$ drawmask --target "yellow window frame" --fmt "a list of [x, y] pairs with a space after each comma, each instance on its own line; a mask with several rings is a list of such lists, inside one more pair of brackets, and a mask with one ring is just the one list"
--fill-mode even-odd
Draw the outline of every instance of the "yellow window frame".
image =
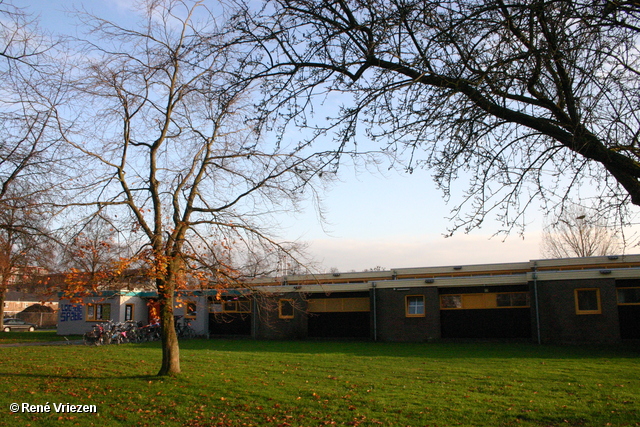
[[[134, 321], [135, 317], [135, 305], [133, 304], [126, 304], [125, 307], [125, 321]], [[130, 316], [127, 316], [127, 311], [130, 310]], [[130, 317], [128, 320], [127, 317]]]
[[[184, 301], [183, 305], [184, 307], [184, 317], [187, 318], [191, 319], [195, 319], [197, 314], [197, 303], [198, 302], [190, 300], [192, 301]], [[193, 306], [193, 310], [190, 310], [190, 306]]]
[[[440, 310], [458, 310], [481, 309], [503, 309], [526, 308], [530, 308], [530, 302], [528, 292], [524, 291], [515, 291], [511, 292], [498, 292], [476, 293], [454, 294], [440, 294]], [[522, 295], [526, 295], [525, 301], [525, 305], [512, 305], [513, 297], [515, 294]], [[498, 295], [509, 296], [510, 305], [498, 305]]]
[[[278, 308], [279, 318], [282, 319], [292, 319], [294, 318], [295, 310], [294, 303], [293, 299], [280, 299], [278, 302]], [[287, 304], [290, 306], [291, 310], [291, 314], [283, 313], [283, 303]]]
[[[111, 318], [111, 303], [88, 303], [86, 306], [86, 321], [93, 321], [91, 322], [110, 320]], [[105, 306], [109, 308], [106, 311], [104, 308]], [[98, 317], [98, 312], [100, 312], [100, 317]], [[105, 310], [107, 315], [105, 317]], [[92, 315], [89, 313], [92, 312]]]
[[[578, 288], [574, 290], [575, 311], [577, 315], [581, 315], [602, 314], [602, 308], [600, 292], [600, 288]], [[581, 292], [595, 292], [596, 296], [597, 309], [580, 309], [580, 298], [579, 296]]]
[[248, 299], [244, 300], [222, 301], [222, 312], [227, 313], [251, 313], [252, 309], [252, 301]]
[[[405, 316], [408, 317], [425, 317], [425, 299], [424, 295], [406, 295], [405, 298]], [[415, 299], [415, 301], [421, 301], [422, 305], [422, 313], [410, 313], [410, 299]]]

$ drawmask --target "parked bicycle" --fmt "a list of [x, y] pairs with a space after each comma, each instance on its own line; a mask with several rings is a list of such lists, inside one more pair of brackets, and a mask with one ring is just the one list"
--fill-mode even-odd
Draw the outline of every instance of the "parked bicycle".
[[105, 338], [107, 334], [105, 334], [105, 327], [101, 324], [97, 324], [93, 326], [92, 330], [85, 333], [83, 339], [85, 345], [100, 345], [104, 344]]
[[148, 325], [140, 325], [137, 331], [138, 337], [139, 335], [140, 342], [152, 341], [156, 341], [161, 339], [161, 330], [159, 322], [154, 322]]
[[187, 318], [185, 318], [182, 316], [174, 316], [175, 327], [177, 335], [179, 339], [190, 339], [198, 337], [195, 331], [192, 327], [190, 323]]
[[[150, 341], [156, 341], [161, 339], [161, 328], [159, 322], [156, 321], [145, 326], [142, 322], [135, 323], [131, 322], [114, 322], [110, 320], [106, 322], [94, 325], [92, 329], [84, 334], [83, 339], [85, 345], [101, 345], [131, 343], [140, 343]], [[188, 339], [197, 337], [195, 330], [191, 327], [190, 322], [182, 316], [174, 316], [176, 331], [179, 339]]]

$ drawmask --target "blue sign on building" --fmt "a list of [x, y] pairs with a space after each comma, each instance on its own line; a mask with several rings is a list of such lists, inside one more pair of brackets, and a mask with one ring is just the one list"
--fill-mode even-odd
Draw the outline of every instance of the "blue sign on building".
[[67, 304], [63, 304], [61, 308], [60, 319], [61, 322], [83, 320], [83, 307], [80, 305]]

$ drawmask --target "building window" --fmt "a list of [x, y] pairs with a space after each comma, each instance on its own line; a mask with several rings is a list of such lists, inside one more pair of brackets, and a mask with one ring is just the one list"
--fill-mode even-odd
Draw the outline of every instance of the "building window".
[[505, 293], [501, 294], [496, 294], [496, 307], [529, 307], [529, 297], [528, 293]]
[[619, 305], [640, 305], [640, 288], [621, 288], [617, 289], [617, 299]]
[[134, 305], [132, 304], [126, 304], [125, 307], [125, 322], [132, 321], [133, 321], [134, 317]]
[[232, 300], [230, 301], [224, 301], [222, 305], [222, 311], [226, 313], [251, 313], [251, 300]]
[[96, 320], [110, 320], [111, 318], [110, 311], [111, 305], [109, 304], [98, 304], [96, 307]]
[[441, 301], [441, 309], [458, 309], [462, 308], [462, 300], [461, 295], [441, 295], [440, 299]]
[[405, 303], [406, 313], [407, 317], [425, 317], [425, 304], [423, 295], [414, 295], [405, 297], [406, 305]]
[[312, 313], [331, 312], [366, 312], [370, 311], [370, 302], [368, 297], [361, 298], [328, 298], [308, 299], [308, 311]]
[[574, 289], [576, 314], [600, 314], [601, 312], [600, 290], [596, 288], [591, 289]]
[[197, 306], [196, 302], [190, 301], [189, 301], [185, 303], [185, 317], [188, 318], [195, 318], [196, 316], [196, 310]]
[[284, 319], [290, 319], [294, 318], [294, 309], [293, 300], [289, 299], [282, 299], [280, 300], [279, 301], [279, 318]]
[[87, 315], [86, 317], [87, 321], [97, 321], [110, 320], [111, 317], [110, 312], [111, 304], [87, 304]]
[[482, 293], [456, 294], [452, 295], [448, 294], [440, 296], [440, 308], [444, 310], [447, 309], [492, 309], [525, 308], [530, 307], [530, 301], [528, 292], [510, 292], [506, 293]]

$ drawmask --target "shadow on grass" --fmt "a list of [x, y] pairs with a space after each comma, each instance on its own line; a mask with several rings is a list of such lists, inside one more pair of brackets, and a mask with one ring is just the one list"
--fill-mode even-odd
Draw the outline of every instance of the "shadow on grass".
[[0, 371], [0, 375], [9, 378], [28, 378], [39, 379], [43, 378], [50, 379], [73, 380], [101, 380], [112, 379], [123, 380], [121, 379], [150, 381], [159, 380], [169, 380], [173, 377], [160, 377], [154, 374], [140, 375], [115, 375], [117, 374], [96, 376], [94, 375], [68, 375], [56, 374], [18, 373], [6, 372]]
[[82, 340], [82, 335], [73, 335], [63, 336], [57, 335], [56, 330], [37, 330], [33, 332], [16, 331], [8, 332], [0, 332], [0, 344], [30, 343], [35, 342], [64, 342], [76, 340]]
[[388, 343], [357, 341], [275, 341], [220, 339], [197, 339], [180, 341], [181, 350], [194, 351], [202, 350], [230, 352], [284, 353], [305, 354], [344, 354], [363, 357], [407, 357], [437, 359], [472, 359], [485, 358], [508, 359], [513, 358], [538, 359], [565, 359], [636, 358], [640, 356], [640, 342], [634, 342], [610, 345], [542, 345], [526, 342], [451, 342], [441, 341], [425, 343]]

